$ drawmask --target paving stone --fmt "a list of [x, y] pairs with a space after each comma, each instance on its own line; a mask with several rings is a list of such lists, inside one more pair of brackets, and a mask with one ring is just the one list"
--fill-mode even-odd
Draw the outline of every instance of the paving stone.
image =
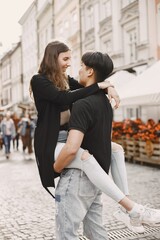
[[[55, 224], [54, 219], [55, 209], [55, 205], [53, 200], [41, 185], [35, 160], [29, 160], [23, 156], [21, 151], [12, 153], [12, 157], [9, 161], [5, 159], [3, 152], [0, 151], [0, 208], [0, 240], [55, 240]], [[156, 208], [160, 208], [160, 169], [155, 167], [143, 166], [138, 164], [126, 163], [130, 192], [132, 199], [140, 203], [145, 204], [149, 203]], [[118, 205], [111, 199], [103, 194], [102, 199], [104, 207], [103, 208], [103, 217], [105, 228], [114, 235], [114, 232], [119, 231], [125, 231], [126, 229], [124, 225], [113, 218], [113, 212], [117, 210]], [[124, 238], [120, 235], [116, 240], [156, 240], [160, 240], [160, 227], [158, 232], [152, 232], [147, 235], [135, 236]], [[78, 233], [82, 234], [82, 225]]]

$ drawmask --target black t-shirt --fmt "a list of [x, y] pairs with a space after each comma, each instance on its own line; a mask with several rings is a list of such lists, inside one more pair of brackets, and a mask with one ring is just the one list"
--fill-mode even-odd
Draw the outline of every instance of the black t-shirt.
[[77, 101], [73, 105], [71, 116], [69, 124], [69, 129], [75, 129], [80, 131], [84, 133], [84, 138], [81, 147], [85, 149], [89, 150], [90, 154], [93, 154], [96, 159], [102, 168], [108, 173], [110, 165], [111, 157], [111, 138], [112, 118], [113, 116], [111, 104], [110, 104], [108, 99], [102, 90], [101, 92]]

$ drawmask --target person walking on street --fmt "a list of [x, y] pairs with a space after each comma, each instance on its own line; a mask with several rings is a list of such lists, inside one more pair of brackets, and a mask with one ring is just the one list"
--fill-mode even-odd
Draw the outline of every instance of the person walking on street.
[[20, 136], [18, 130], [18, 124], [20, 120], [20, 119], [15, 112], [12, 116], [12, 120], [13, 120], [15, 125], [16, 135], [14, 139], [13, 140], [13, 149], [16, 149], [18, 152], [19, 148], [19, 138]]
[[10, 155], [11, 151], [10, 152], [11, 145], [11, 141], [15, 136], [16, 135], [15, 126], [13, 120], [12, 120], [10, 112], [7, 112], [5, 117], [2, 121], [1, 125], [1, 129], [3, 138], [4, 146], [5, 146], [5, 150], [6, 158], [8, 159]]
[[3, 149], [3, 136], [1, 128], [1, 124], [3, 119], [3, 114], [0, 114], [0, 150]]
[[26, 112], [25, 111], [24, 117], [22, 117], [18, 124], [18, 131], [21, 137], [23, 148], [23, 152], [24, 154], [26, 149], [28, 150], [28, 154], [31, 154], [33, 151], [32, 144], [34, 128], [35, 128], [34, 122], [32, 121], [28, 113]]

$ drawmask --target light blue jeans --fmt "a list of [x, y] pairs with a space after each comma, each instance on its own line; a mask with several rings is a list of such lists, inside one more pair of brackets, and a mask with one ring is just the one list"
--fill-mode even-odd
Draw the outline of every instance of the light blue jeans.
[[[77, 153], [75, 159], [65, 168], [74, 168], [79, 169], [85, 172], [85, 173], [91, 182], [104, 193], [113, 199], [117, 202], [119, 202], [126, 196], [124, 195], [129, 195], [126, 170], [125, 166], [124, 155], [124, 153], [123, 148], [119, 145], [115, 143], [112, 143], [112, 150], [111, 167], [111, 171], [113, 179], [102, 169], [96, 160], [91, 154], [88, 159], [84, 160], [81, 160], [82, 153], [84, 152], [84, 149], [80, 148]], [[55, 151], [55, 160], [60, 152], [65, 143], [57, 143], [57, 145]]]
[[93, 240], [108, 240], [107, 233], [103, 225], [102, 220], [102, 214], [101, 191], [94, 186], [83, 172], [77, 169], [67, 169], [62, 172], [60, 179], [56, 188], [55, 196], [56, 204], [56, 240], [78, 240], [78, 230], [82, 221], [83, 223], [83, 235], [87, 237], [88, 239]]
[[10, 153], [11, 139], [12, 138], [11, 135], [4, 135], [4, 139], [3, 137], [5, 148], [5, 154], [9, 154]]

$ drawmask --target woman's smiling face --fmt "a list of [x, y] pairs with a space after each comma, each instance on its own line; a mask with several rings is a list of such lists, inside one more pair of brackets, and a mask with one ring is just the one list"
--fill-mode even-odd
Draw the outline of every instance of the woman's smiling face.
[[62, 72], [66, 72], [67, 68], [70, 67], [71, 63], [71, 51], [69, 50], [70, 51], [60, 53], [58, 57], [58, 61], [60, 68], [62, 71]]

